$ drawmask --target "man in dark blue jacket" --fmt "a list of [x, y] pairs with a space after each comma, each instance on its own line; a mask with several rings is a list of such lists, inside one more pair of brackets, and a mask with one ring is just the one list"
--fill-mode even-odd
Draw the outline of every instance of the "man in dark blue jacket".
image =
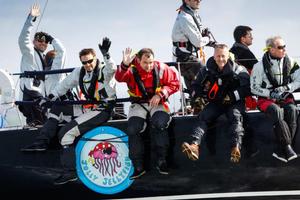
[[199, 149], [202, 138], [207, 131], [208, 124], [216, 120], [220, 115], [225, 114], [229, 121], [232, 136], [231, 153], [230, 160], [235, 163], [239, 162], [241, 157], [241, 151], [242, 138], [244, 133], [243, 122], [243, 114], [245, 111], [245, 97], [250, 95], [250, 78], [246, 68], [235, 63], [229, 59], [229, 47], [223, 44], [217, 44], [214, 51], [214, 56], [208, 60], [206, 70], [200, 71], [196, 80], [193, 85], [193, 96], [201, 96], [209, 102], [198, 116], [198, 121], [193, 131], [191, 144], [184, 142], [182, 145], [182, 151], [192, 160], [198, 160], [199, 156]]

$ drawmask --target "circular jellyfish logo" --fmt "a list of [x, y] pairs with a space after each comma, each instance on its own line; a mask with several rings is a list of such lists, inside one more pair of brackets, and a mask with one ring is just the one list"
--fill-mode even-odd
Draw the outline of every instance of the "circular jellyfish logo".
[[108, 142], [102, 142], [98, 144], [97, 144], [94, 149], [89, 152], [90, 160], [95, 168], [98, 169], [102, 176], [111, 176], [113, 177], [121, 166], [121, 162], [118, 161], [118, 153], [116, 147], [112, 144]]
[[128, 179], [133, 173], [133, 167], [128, 155], [128, 143], [127, 145], [128, 137], [124, 132], [116, 128], [105, 126], [100, 126], [88, 132], [81, 138], [76, 147], [76, 164], [78, 176], [83, 183], [89, 188], [99, 193], [106, 194], [114, 194], [123, 191], [131, 185], [133, 181]]

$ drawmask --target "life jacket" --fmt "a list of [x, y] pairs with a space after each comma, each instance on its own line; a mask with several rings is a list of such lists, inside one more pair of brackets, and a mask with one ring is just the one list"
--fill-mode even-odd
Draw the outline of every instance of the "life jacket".
[[152, 69], [153, 82], [152, 87], [153, 89], [151, 93], [148, 92], [150, 91], [147, 91], [142, 80], [141, 79], [140, 75], [137, 70], [135, 65], [131, 65], [131, 68], [136, 85], [135, 89], [131, 88], [128, 92], [129, 93], [131, 102], [140, 103], [148, 102], [155, 94], [159, 92], [161, 88], [160, 85], [159, 74], [158, 67], [155, 63], [153, 70]]
[[205, 77], [203, 81], [200, 83], [204, 86], [201, 87], [205, 87], [205, 84], [210, 83], [210, 87], [207, 91], [206, 97], [209, 102], [214, 102], [218, 103], [222, 102], [226, 94], [231, 91], [238, 87], [240, 83], [239, 82], [238, 76], [234, 73], [233, 68], [233, 63], [230, 59], [226, 64], [222, 72], [218, 72], [218, 67], [214, 60], [209, 58], [208, 62], [210, 67], [208, 68], [208, 72]]
[[[79, 94], [80, 98], [82, 95], [84, 96], [86, 100], [94, 101], [98, 101], [101, 99], [101, 95], [103, 97], [107, 97], [107, 94], [104, 88], [101, 90], [99, 90], [99, 83], [102, 84], [103, 84], [104, 80], [103, 68], [106, 66], [99, 68], [99, 62], [97, 59], [97, 63], [95, 68], [94, 68], [91, 80], [85, 83], [83, 79], [86, 73], [86, 71], [84, 67], [81, 68], [80, 73], [79, 79], [80, 95]], [[94, 108], [98, 106], [94, 104], [93, 104], [87, 104], [82, 106], [85, 108]], [[89, 88], [85, 88], [83, 84], [90, 83]], [[98, 76], [101, 75], [100, 77]]]
[[281, 84], [279, 84], [272, 73], [271, 66], [272, 68], [272, 65], [268, 53], [265, 53], [262, 60], [263, 64], [264, 71], [270, 83], [272, 84], [273, 88], [276, 88], [282, 85], [287, 85], [291, 80], [291, 73], [292, 73], [297, 69], [292, 69], [291, 62], [291, 60], [287, 57], [289, 56], [285, 56], [283, 60], [283, 83]]

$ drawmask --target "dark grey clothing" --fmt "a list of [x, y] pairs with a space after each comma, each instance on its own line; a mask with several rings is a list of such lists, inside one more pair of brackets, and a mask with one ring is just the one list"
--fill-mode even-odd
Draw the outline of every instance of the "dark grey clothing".
[[192, 136], [193, 140], [193, 143], [200, 145], [203, 136], [207, 131], [208, 124], [213, 123], [220, 115], [225, 114], [228, 119], [230, 126], [230, 130], [232, 137], [231, 145], [234, 146], [239, 145], [241, 148], [242, 138], [244, 134], [243, 121], [243, 115], [245, 112], [245, 97], [250, 96], [250, 78], [246, 68], [238, 65], [230, 60], [226, 64], [221, 71], [212, 56], [207, 62], [207, 67], [199, 72], [196, 80], [193, 84], [193, 89], [196, 97], [203, 97], [209, 103], [205, 106], [203, 111], [199, 114], [198, 119], [199, 119], [194, 128]]
[[156, 153], [157, 160], [165, 161], [167, 156], [167, 152], [169, 145], [169, 140], [167, 128], [168, 128], [170, 120], [170, 116], [168, 113], [161, 111], [157, 111], [149, 118], [148, 125], [146, 120], [140, 117], [133, 116], [129, 118], [128, 123], [128, 127], [127, 132], [129, 139], [128, 138], [129, 146], [129, 157], [133, 162], [134, 166], [139, 168], [143, 168], [145, 152], [145, 142], [151, 142], [149, 141], [144, 141], [142, 133], [145, 131], [147, 124], [149, 127], [149, 129], [152, 136]]
[[234, 43], [230, 50], [234, 55], [235, 57], [235, 61], [239, 64], [247, 68], [248, 71], [250, 71], [254, 68], [253, 67], [258, 61], [255, 56], [246, 45], [239, 43]]
[[232, 134], [231, 138], [231, 145], [234, 146], [239, 145], [241, 148], [243, 134], [244, 134], [243, 122], [243, 118], [242, 115], [244, 114], [245, 110], [245, 106], [243, 101], [240, 101], [235, 104], [227, 106], [226, 106], [219, 104], [213, 103], [209, 103], [204, 109], [198, 116], [198, 121], [195, 126], [193, 130], [192, 139], [193, 137], [193, 143], [200, 145], [203, 136], [207, 131], [208, 124], [214, 121], [220, 116], [223, 114], [225, 114], [227, 118], [230, 125], [230, 133]]
[[271, 120], [274, 125], [274, 132], [277, 140], [277, 144], [281, 146], [291, 145], [296, 132], [297, 124], [297, 120], [298, 112], [295, 104], [290, 103], [288, 104], [283, 104], [282, 108], [278, 105], [274, 103], [270, 105], [269, 105], [265, 112], [267, 115]]

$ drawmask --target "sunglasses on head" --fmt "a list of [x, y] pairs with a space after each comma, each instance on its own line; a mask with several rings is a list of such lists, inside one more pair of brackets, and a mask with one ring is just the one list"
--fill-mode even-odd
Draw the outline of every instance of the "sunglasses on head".
[[37, 39], [38, 42], [43, 43], [43, 42], [47, 44], [49, 43], [45, 40], [39, 39]]
[[81, 61], [83, 65], [90, 64], [92, 63], [94, 59], [92, 59], [85, 61]]
[[279, 46], [275, 47], [280, 50], [281, 50], [286, 48], [286, 45], [281, 45], [283, 46]]

